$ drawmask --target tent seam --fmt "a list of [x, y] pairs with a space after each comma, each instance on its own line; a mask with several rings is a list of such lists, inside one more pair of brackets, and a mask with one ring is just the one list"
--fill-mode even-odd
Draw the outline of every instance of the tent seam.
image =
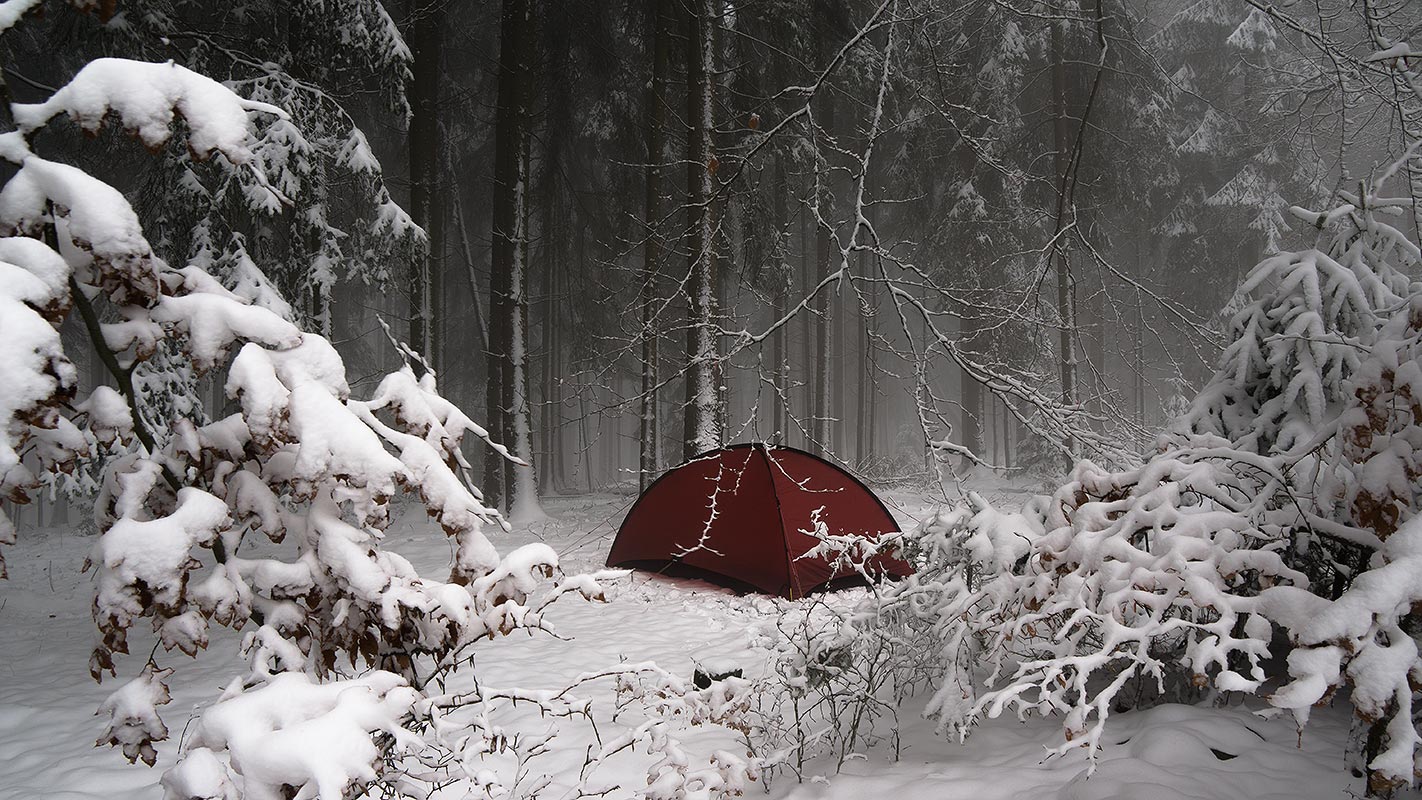
[[779, 537], [781, 542], [781, 548], [785, 555], [787, 577], [790, 582], [790, 599], [795, 599], [796, 595], [804, 596], [797, 572], [793, 561], [790, 556], [788, 537], [785, 530], [786, 524], [780, 499], [778, 486], [775, 480], [774, 466], [770, 462], [767, 448], [762, 444], [756, 448], [760, 454], [767, 470], [767, 476], [770, 481], [770, 489], [776, 504]]

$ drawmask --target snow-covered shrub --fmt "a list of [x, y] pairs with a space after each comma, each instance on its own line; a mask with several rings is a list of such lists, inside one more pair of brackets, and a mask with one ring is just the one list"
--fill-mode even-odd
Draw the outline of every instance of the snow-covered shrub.
[[937, 654], [938, 685], [928, 708], [944, 728], [965, 736], [977, 720], [1006, 712], [1062, 715], [1067, 740], [1058, 751], [1083, 746], [1094, 754], [1108, 714], [1146, 702], [1210, 691], [1257, 693], [1304, 724], [1313, 705], [1346, 696], [1357, 715], [1349, 756], [1368, 773], [1368, 792], [1381, 796], [1416, 781], [1420, 736], [1416, 727], [1417, 687], [1422, 684], [1417, 638], [1422, 632], [1422, 531], [1414, 517], [1422, 491], [1422, 287], [1404, 277], [1419, 261], [1418, 247], [1380, 217], [1399, 210], [1397, 202], [1378, 196], [1378, 183], [1343, 195], [1341, 207], [1324, 213], [1293, 209], [1293, 215], [1332, 234], [1327, 250], [1277, 253], [1255, 267], [1232, 303], [1231, 341], [1213, 378], [1160, 440], [1160, 451], [1140, 467], [1112, 470], [1082, 462], [1046, 505], [1030, 504], [1020, 519], [995, 513], [978, 497], [925, 523], [906, 546], [918, 554], [918, 573], [874, 601], [876, 612], [901, 621]]
[[[1105, 720], [1113, 709], [1212, 685], [1225, 690], [1253, 690], [1261, 684], [1273, 627], [1255, 608], [1260, 590], [1307, 580], [1285, 564], [1280, 552], [1289, 545], [1270, 514], [1268, 486], [1276, 480], [1270, 471], [1207, 441], [1187, 450], [1167, 452], [1138, 468], [1114, 473], [1083, 461], [1046, 507], [1046, 532], [1024, 549], [1020, 562], [998, 559], [974, 581], [966, 574], [931, 570], [897, 590], [891, 602], [911, 613], [923, 610], [939, 627], [943, 680], [929, 706], [944, 728], [963, 735], [976, 720], [1005, 712], [1063, 714], [1068, 748], [1082, 744], [1095, 751]], [[1011, 537], [1011, 523], [987, 519], [999, 540]]]
[[1268, 697], [1271, 705], [1291, 711], [1301, 726], [1308, 720], [1311, 707], [1329, 701], [1342, 687], [1349, 687], [1348, 699], [1357, 718], [1350, 740], [1350, 755], [1358, 766], [1367, 770], [1369, 794], [1385, 795], [1417, 781], [1421, 736], [1417, 730], [1418, 690], [1422, 680], [1422, 662], [1417, 641], [1422, 630], [1422, 519], [1414, 518], [1386, 539], [1372, 568], [1360, 573], [1336, 601], [1301, 591], [1271, 590], [1267, 597], [1267, 613], [1287, 628], [1296, 647], [1289, 655], [1287, 683]]
[[[1319, 516], [1336, 523], [1339, 532], [1368, 532], [1374, 539], [1348, 542], [1323, 537], [1313, 548], [1325, 558], [1333, 579], [1310, 594], [1276, 592], [1272, 613], [1289, 631], [1296, 648], [1288, 657], [1287, 685], [1269, 697], [1273, 705], [1290, 710], [1302, 726], [1311, 707], [1345, 688], [1356, 715], [1347, 754], [1355, 767], [1367, 775], [1369, 793], [1382, 797], [1418, 780], [1417, 686], [1422, 685], [1422, 659], [1418, 659], [1417, 640], [1422, 633], [1422, 549], [1416, 513], [1422, 498], [1422, 334], [1422, 292], [1416, 287], [1393, 309], [1352, 380], [1350, 400], [1334, 422], [1334, 440], [1321, 449], [1313, 500]], [[1365, 231], [1352, 244], [1355, 254], [1367, 243], [1401, 246], [1405, 260], [1417, 263], [1417, 249], [1391, 229], [1364, 216]]]
[[[559, 689], [528, 690], [479, 684], [463, 689], [426, 693], [417, 704], [410, 729], [419, 732], [423, 746], [386, 754], [390, 764], [377, 790], [400, 796], [424, 796], [456, 783], [468, 789], [470, 797], [529, 798], [544, 796], [591, 797], [615, 793], [645, 800], [719, 799], [743, 795], [763, 774], [765, 761], [752, 753], [749, 740], [751, 684], [735, 677], [698, 689], [688, 680], [665, 671], [652, 662], [628, 663], [579, 675]], [[579, 692], [600, 683], [615, 700], [599, 702]], [[576, 736], [587, 741], [585, 748], [560, 747], [560, 739]]]
[[969, 492], [962, 504], [938, 510], [907, 543], [911, 552], [922, 552], [926, 562], [941, 568], [946, 564], [963, 572], [968, 584], [975, 587], [984, 579], [1008, 572], [1025, 559], [1043, 532], [1047, 499], [1039, 496], [1030, 500], [1020, 512], [1002, 512], [976, 492]]
[[[619, 675], [618, 691], [621, 704], [638, 703], [648, 718], [603, 747], [599, 761], [623, 747], [642, 747], [657, 758], [647, 769], [647, 788], [636, 795], [647, 800], [679, 800], [690, 797], [723, 798], [743, 795], [753, 783], [763, 778], [767, 760], [755, 756], [750, 746], [753, 690], [750, 682], [734, 676], [711, 682], [704, 689], [659, 669], [645, 668]], [[719, 726], [740, 735], [746, 745], [738, 752], [720, 748], [705, 756], [683, 743], [679, 731], [691, 726]]]
[[[383, 750], [404, 751], [422, 748], [423, 742], [406, 727], [420, 696], [403, 678], [389, 672], [375, 671], [354, 679], [317, 682], [297, 671], [274, 675], [251, 690], [236, 681], [213, 706], [205, 711], [185, 743], [186, 757], [162, 778], [168, 798], [203, 798], [237, 796], [259, 800], [287, 797], [288, 787], [307, 788], [313, 797], [338, 798], [348, 796], [351, 789], [375, 781]], [[230, 773], [219, 754], [224, 753], [234, 768]]]
[[[372, 781], [390, 754], [412, 744], [423, 688], [468, 659], [465, 650], [480, 639], [542, 626], [546, 607], [566, 593], [602, 598], [595, 576], [559, 577], [557, 556], [544, 545], [528, 545], [501, 558], [483, 532], [503, 523], [471, 483], [462, 445], [468, 435], [487, 440], [486, 432], [439, 394], [434, 374], [405, 367], [386, 376], [367, 399], [352, 394], [341, 357], [324, 337], [300, 329], [270, 304], [217, 280], [197, 264], [173, 268], [156, 255], [124, 195], [80, 169], [36, 155], [31, 144], [54, 117], [67, 116], [88, 130], [112, 124], [132, 133], [149, 149], [163, 149], [179, 126], [192, 159], [222, 159], [262, 180], [252, 134], [253, 119], [287, 119], [276, 106], [241, 98], [228, 88], [178, 65], [107, 59], [92, 62], [44, 102], [11, 106], [16, 129], [0, 134], [0, 154], [15, 170], [0, 192], [0, 360], [0, 494], [22, 503], [41, 483], [22, 458], [30, 453], [46, 473], [63, 472], [101, 442], [125, 442], [128, 454], [108, 462], [95, 515], [101, 533], [88, 562], [98, 575], [92, 613], [101, 635], [90, 661], [95, 679], [117, 674], [135, 632], [150, 627], [157, 642], [137, 678], [113, 694], [101, 710], [111, 718], [102, 740], [152, 764], [156, 744], [169, 736], [156, 708], [169, 700], [157, 646], [191, 655], [207, 646], [213, 623], [242, 630], [251, 668], [202, 716], [178, 766], [164, 779], [169, 798], [345, 796]], [[218, 380], [238, 410], [216, 421], [176, 409], [161, 421], [141, 413], [137, 370], [161, 351]], [[454, 542], [451, 570], [445, 579], [427, 577], [381, 542], [395, 502], [403, 496], [420, 503]], [[76, 311], [115, 387], [81, 387], [56, 330], [71, 309]], [[0, 543], [13, 541], [13, 525], [0, 517]]]
[[839, 766], [863, 749], [887, 743], [897, 758], [899, 738], [898, 708], [904, 700], [923, 686], [929, 673], [921, 654], [911, 649], [914, 641], [902, 624], [876, 612], [876, 603], [845, 603], [842, 598], [818, 596], [786, 609], [775, 622], [759, 630], [759, 643], [770, 655], [770, 673], [758, 681], [754, 736], [771, 753], [766, 759], [766, 767], [784, 767], [803, 780], [809, 761], [824, 757]]
[[[802, 780], [812, 761], [823, 759], [838, 765], [866, 749], [886, 744], [897, 758], [902, 704], [942, 674], [939, 659], [945, 651], [934, 645], [966, 631], [954, 613], [935, 613], [1023, 560], [1042, 531], [1042, 504], [1035, 501], [1020, 513], [1003, 514], [974, 493], [966, 506], [941, 509], [916, 531], [866, 542], [860, 537], [831, 536], [822, 525], [806, 533], [818, 539], [820, 544], [806, 555], [830, 560], [840, 574], [861, 574], [868, 584], [867, 593], [816, 595], [781, 609], [775, 620], [757, 628], [755, 643], [769, 655], [769, 673], [753, 682], [756, 701], [752, 738], [766, 750], [765, 769], [786, 769]], [[883, 552], [913, 563], [915, 575], [892, 581], [864, 565]]]
[[[102, 54], [155, 62], [171, 58], [250, 99], [281, 107], [287, 114], [253, 118], [249, 125], [253, 168], [219, 159], [196, 162], [186, 158], [184, 140], [151, 145], [161, 157], [143, 163], [132, 198], [158, 255], [169, 262], [199, 265], [241, 296], [251, 299], [311, 330], [330, 336], [332, 291], [345, 281], [377, 282], [394, 280], [422, 242], [423, 234], [390, 195], [373, 149], [347, 109], [355, 103], [368, 107], [383, 104], [398, 118], [409, 111], [404, 95], [413, 58], [389, 13], [378, 0], [232, 0], [219, 15], [207, 4], [190, 0], [147, 0], [140, 9], [118, 3], [118, 21], [107, 25], [80, 15], [48, 14], [31, 22], [25, 40], [11, 43], [18, 61], [50, 59], [61, 75]], [[92, 133], [98, 119], [76, 120]], [[58, 52], [46, 52], [56, 41], [64, 44]]]
[[922, 558], [902, 535], [884, 536], [870, 542], [862, 537], [833, 535], [814, 514], [814, 529], [803, 531], [820, 542], [802, 557], [820, 557], [832, 564], [837, 574], [862, 576], [868, 588], [868, 599], [863, 603], [846, 602], [846, 596], [817, 595], [783, 609], [775, 621], [758, 630], [758, 645], [769, 653], [769, 673], [756, 683], [757, 707], [754, 735], [771, 753], [764, 766], [788, 768], [801, 780], [811, 759], [828, 758], [840, 765], [864, 748], [889, 742], [897, 758], [899, 735], [898, 708], [905, 699], [923, 687], [930, 672], [912, 628], [903, 617], [888, 613], [879, 601], [894, 590], [892, 582], [869, 562], [884, 555], [916, 562]]

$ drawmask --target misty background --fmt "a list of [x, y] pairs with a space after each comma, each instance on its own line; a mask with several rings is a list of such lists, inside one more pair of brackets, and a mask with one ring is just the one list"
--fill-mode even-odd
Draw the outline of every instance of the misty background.
[[[1422, 119], [1389, 77], [1334, 63], [1259, 3], [1240, 0], [980, 0], [871, 2], [815, 0], [645, 0], [630, 2], [347, 2], [317, 6], [170, 1], [123, 8], [108, 20], [61, 5], [3, 41], [10, 55], [6, 82], [14, 100], [41, 99], [89, 59], [105, 55], [179, 62], [292, 114], [268, 122], [258, 150], [268, 183], [150, 155], [121, 131], [100, 132], [101, 148], [81, 147], [79, 126], [58, 123], [46, 144], [129, 193], [157, 250], [171, 264], [198, 263], [226, 280], [273, 288], [293, 318], [332, 338], [359, 393], [407, 352], [436, 373], [443, 393], [534, 466], [523, 471], [478, 453], [479, 483], [493, 499], [638, 487], [708, 445], [773, 440], [829, 456], [876, 481], [952, 482], [975, 471], [1060, 473], [1072, 456], [1123, 462], [1143, 452], [1212, 368], [1225, 337], [1220, 322], [1243, 275], [1265, 254], [1312, 245], [1320, 234], [1288, 211], [1315, 207], [1400, 154]], [[1317, 25], [1361, 57], [1376, 50], [1374, 27], [1416, 36], [1422, 3], [1387, 0], [1350, 14], [1351, 3], [1317, 0]], [[227, 401], [208, 378], [165, 362], [162, 351], [138, 374], [146, 411], [160, 428], [177, 405], [218, 417]], [[106, 380], [101, 366], [76, 359], [95, 385]]]

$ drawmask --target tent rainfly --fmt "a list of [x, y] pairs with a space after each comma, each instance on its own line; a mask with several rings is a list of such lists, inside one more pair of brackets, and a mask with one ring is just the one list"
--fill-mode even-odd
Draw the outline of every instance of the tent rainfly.
[[[859, 480], [832, 463], [798, 449], [757, 444], [742, 444], [704, 453], [659, 477], [637, 500], [620, 527], [607, 562], [609, 566], [642, 568], [671, 574], [690, 575], [735, 588], [795, 598], [821, 588], [835, 588], [844, 583], [862, 583], [860, 576], [837, 574], [831, 562], [819, 556], [803, 557], [819, 543], [812, 535], [816, 513], [830, 535], [861, 535], [872, 540], [899, 529], [882, 502]], [[873, 572], [902, 577], [912, 574], [911, 566], [896, 558], [879, 554], [867, 564]]]

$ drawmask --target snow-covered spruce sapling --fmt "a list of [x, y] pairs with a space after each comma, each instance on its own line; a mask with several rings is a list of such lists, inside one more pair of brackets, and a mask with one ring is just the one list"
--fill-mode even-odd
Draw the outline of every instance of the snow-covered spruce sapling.
[[[1331, 427], [1332, 439], [1316, 450], [1317, 465], [1308, 473], [1317, 515], [1333, 525], [1333, 532], [1369, 531], [1374, 540], [1343, 542], [1323, 524], [1308, 543], [1315, 555], [1303, 563], [1329, 566], [1334, 580], [1310, 593], [1270, 590], [1271, 616], [1288, 630], [1295, 649], [1289, 654], [1286, 685], [1269, 697], [1271, 704], [1291, 711], [1301, 726], [1308, 720], [1311, 707], [1345, 689], [1355, 716], [1347, 753], [1351, 765], [1366, 775], [1368, 794], [1385, 797], [1417, 781], [1420, 737], [1416, 726], [1417, 688], [1422, 669], [1416, 638], [1422, 632], [1418, 505], [1422, 492], [1422, 376], [1417, 367], [1422, 351], [1422, 286], [1412, 283], [1399, 302], [1384, 310], [1383, 321], [1347, 387], [1349, 391]], [[1422, 261], [1417, 245], [1384, 219], [1404, 212], [1408, 203], [1381, 195], [1379, 188], [1401, 168], [1399, 160], [1376, 181], [1362, 184], [1357, 192], [1340, 192], [1345, 204], [1324, 214], [1293, 208], [1295, 216], [1337, 233], [1332, 249], [1339, 262], [1392, 277]]]
[[[205, 715], [165, 784], [170, 798], [233, 796], [276, 797], [294, 789], [334, 799], [372, 780], [385, 750], [413, 742], [405, 728], [419, 709], [420, 689], [481, 638], [543, 626], [542, 609], [564, 593], [602, 596], [592, 576], [557, 579], [557, 555], [538, 544], [500, 558], [483, 529], [502, 522], [471, 484], [460, 444], [468, 433], [485, 439], [485, 432], [439, 394], [433, 374], [418, 376], [407, 366], [385, 377], [367, 400], [351, 396], [341, 358], [326, 339], [235, 293], [197, 266], [173, 268], [156, 256], [124, 195], [92, 175], [33, 153], [34, 134], [62, 115], [90, 130], [112, 122], [131, 132], [149, 149], [163, 148], [180, 120], [191, 158], [222, 158], [262, 179], [250, 149], [250, 117], [285, 115], [176, 64], [103, 59], [87, 66], [44, 103], [12, 105], [15, 129], [0, 135], [0, 153], [16, 170], [0, 192], [0, 264], [5, 385], [0, 400], [0, 492], [23, 501], [39, 482], [26, 456], [46, 471], [63, 470], [100, 441], [128, 440], [133, 448], [108, 464], [97, 517], [102, 531], [89, 562], [99, 575], [93, 611], [101, 636], [90, 661], [94, 677], [116, 673], [136, 624], [149, 622], [157, 638], [140, 674], [103, 705], [111, 721], [102, 739], [151, 764], [168, 729], [158, 716], [171, 668], [158, 666], [158, 646], [191, 654], [206, 646], [211, 623], [243, 629], [250, 668]], [[133, 370], [161, 346], [170, 346], [199, 372], [219, 375], [239, 411], [214, 421], [173, 418], [161, 444], [136, 405]], [[396, 498], [415, 497], [456, 544], [448, 580], [426, 578], [381, 542]], [[94, 387], [85, 397], [55, 329], [75, 308], [116, 388]], [[294, 753], [285, 741], [339, 741], [339, 754]], [[13, 526], [3, 519], [0, 540], [13, 541]], [[344, 677], [342, 664], [370, 673]]]

